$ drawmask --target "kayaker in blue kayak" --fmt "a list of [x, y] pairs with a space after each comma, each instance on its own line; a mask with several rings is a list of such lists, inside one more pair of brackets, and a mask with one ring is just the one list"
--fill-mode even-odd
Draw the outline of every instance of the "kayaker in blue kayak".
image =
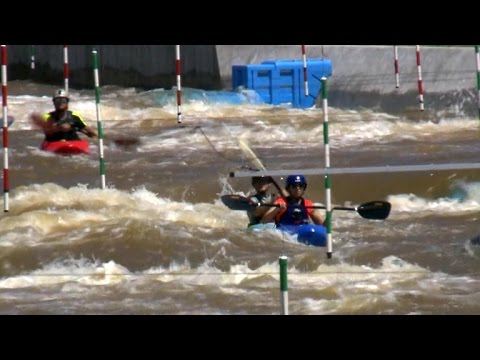
[[41, 115], [37, 113], [33, 113], [31, 116], [31, 120], [44, 131], [45, 137], [45, 141], [80, 140], [77, 131], [84, 133], [89, 137], [98, 137], [97, 133], [91, 128], [87, 124], [78, 113], [68, 110], [69, 95], [62, 89], [56, 91], [52, 99], [55, 109], [54, 111]]
[[276, 199], [273, 203], [279, 205], [279, 207], [270, 207], [265, 213], [261, 221], [263, 223], [275, 222], [278, 225], [294, 225], [307, 224], [311, 222], [318, 225], [323, 225], [324, 219], [318, 209], [308, 208], [314, 205], [312, 201], [304, 198], [304, 194], [307, 187], [307, 183], [306, 178], [302, 175], [291, 175], [287, 177], [285, 188], [288, 192], [289, 196]]

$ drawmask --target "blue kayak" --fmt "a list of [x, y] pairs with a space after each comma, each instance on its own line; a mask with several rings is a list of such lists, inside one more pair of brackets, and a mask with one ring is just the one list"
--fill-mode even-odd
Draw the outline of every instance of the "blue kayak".
[[296, 225], [281, 225], [277, 226], [271, 222], [266, 224], [258, 224], [250, 226], [248, 229], [254, 231], [260, 231], [270, 229], [277, 229], [285, 232], [291, 235], [297, 235], [297, 242], [303, 243], [307, 245], [317, 246], [321, 247], [326, 246], [326, 241], [327, 235], [325, 226], [319, 225], [308, 224]]

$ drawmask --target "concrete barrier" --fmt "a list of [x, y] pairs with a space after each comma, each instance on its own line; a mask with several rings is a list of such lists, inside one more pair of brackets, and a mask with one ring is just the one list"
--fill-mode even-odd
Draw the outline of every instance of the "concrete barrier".
[[[94, 88], [91, 51], [94, 47], [98, 52], [100, 82], [102, 86], [107, 85], [132, 86], [146, 89], [161, 88], [169, 89], [176, 84], [175, 75], [175, 45], [69, 45], [69, 82], [72, 87], [83, 88]], [[35, 70], [30, 70], [30, 45], [8, 45], [9, 80], [26, 79], [63, 86], [63, 45], [35, 45], [36, 66]], [[208, 90], [221, 88], [215, 45], [181, 45], [182, 64], [182, 85], [187, 87], [202, 88]]]

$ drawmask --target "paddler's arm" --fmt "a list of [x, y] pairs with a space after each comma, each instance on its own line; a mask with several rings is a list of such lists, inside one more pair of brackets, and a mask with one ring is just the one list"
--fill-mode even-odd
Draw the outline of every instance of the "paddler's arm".
[[311, 218], [314, 223], [315, 224], [320, 225], [324, 225], [324, 219], [319, 210], [315, 209], [314, 209], [312, 213], [310, 215]]
[[81, 132], [85, 134], [89, 137], [98, 137], [98, 135], [95, 130], [94, 130], [88, 126], [85, 126], [84, 128], [80, 130]]
[[49, 121], [48, 114], [44, 115], [37, 113], [31, 113], [30, 118], [31, 122], [38, 128], [44, 131], [45, 134], [49, 135], [54, 133], [60, 131], [53, 123], [50, 119]]
[[261, 204], [257, 198], [253, 195], [249, 196], [247, 196], [247, 200], [248, 199], [250, 204], [257, 206], [251, 210], [249, 210], [250, 216], [254, 217], [256, 219], [261, 220], [261, 219], [267, 210], [267, 208], [259, 206], [261, 205]]
[[267, 223], [274, 222], [277, 214], [284, 209], [286, 209], [286, 203], [282, 202], [277, 204], [280, 206], [276, 207], [272, 207], [268, 209], [262, 218], [260, 222], [263, 223]]
[[72, 115], [76, 121], [74, 125], [76, 130], [83, 133], [89, 137], [98, 137], [98, 136], [97, 132], [87, 125], [87, 123], [85, 122], [80, 114], [76, 112], [72, 112]]

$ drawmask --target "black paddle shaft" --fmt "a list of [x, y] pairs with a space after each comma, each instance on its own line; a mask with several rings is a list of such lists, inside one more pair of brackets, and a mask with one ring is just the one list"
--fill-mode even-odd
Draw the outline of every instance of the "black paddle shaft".
[[[391, 209], [391, 205], [389, 202], [381, 201], [372, 201], [363, 204], [357, 207], [333, 207], [332, 212], [333, 210], [356, 211], [361, 216], [366, 219], [381, 220], [388, 218]], [[275, 207], [279, 207], [279, 204], [254, 204], [250, 202], [248, 198], [238, 195], [223, 195], [221, 198], [222, 202], [230, 209], [235, 210], [247, 211], [258, 206]], [[307, 208], [320, 209], [326, 209], [326, 206], [307, 206]]]

